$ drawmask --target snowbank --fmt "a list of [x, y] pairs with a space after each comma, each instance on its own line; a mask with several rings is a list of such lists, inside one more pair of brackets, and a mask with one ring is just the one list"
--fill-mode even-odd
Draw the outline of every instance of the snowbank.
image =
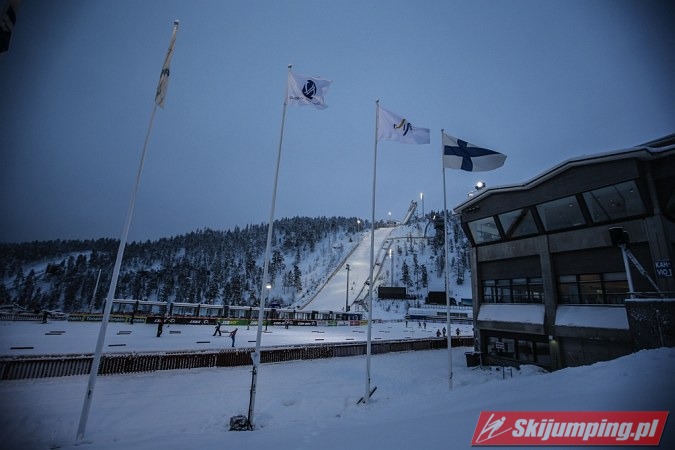
[[[0, 436], [4, 449], [75, 448], [95, 450], [112, 449], [270, 448], [307, 450], [410, 449], [469, 449], [471, 437], [480, 411], [495, 410], [612, 410], [670, 410], [675, 403], [672, 377], [675, 367], [675, 348], [639, 352], [620, 359], [546, 374], [531, 365], [513, 373], [513, 379], [500, 371], [466, 368], [463, 349], [453, 350], [454, 388], [448, 390], [447, 351], [427, 351], [373, 356], [371, 383], [379, 388], [368, 405], [355, 405], [363, 393], [365, 382], [365, 357], [358, 357], [263, 365], [259, 374], [255, 421], [258, 430], [250, 432], [228, 431], [229, 417], [247, 413], [250, 377], [250, 368], [200, 369], [105, 377], [98, 380], [86, 435], [87, 445], [74, 446], [75, 436], [86, 385], [86, 377], [33, 380], [3, 381], [0, 386], [3, 407], [0, 411]], [[672, 419], [666, 425], [661, 448], [675, 448], [675, 426]]]

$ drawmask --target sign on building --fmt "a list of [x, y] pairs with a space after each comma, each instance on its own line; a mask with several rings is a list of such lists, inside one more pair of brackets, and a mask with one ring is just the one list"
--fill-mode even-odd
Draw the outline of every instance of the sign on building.
[[672, 266], [670, 260], [655, 260], [655, 266], [657, 277], [662, 278], [667, 278], [672, 277]]

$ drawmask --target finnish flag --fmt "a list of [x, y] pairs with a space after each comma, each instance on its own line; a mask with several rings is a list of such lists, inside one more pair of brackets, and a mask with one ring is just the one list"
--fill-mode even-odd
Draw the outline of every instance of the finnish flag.
[[443, 164], [445, 168], [455, 169], [473, 172], [494, 170], [502, 166], [506, 159], [506, 155], [495, 151], [475, 146], [467, 142], [448, 135], [444, 133], [442, 134], [443, 152]]

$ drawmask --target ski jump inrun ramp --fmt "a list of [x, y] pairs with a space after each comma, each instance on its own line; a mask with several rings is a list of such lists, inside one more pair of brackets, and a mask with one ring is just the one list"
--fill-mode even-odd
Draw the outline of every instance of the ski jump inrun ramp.
[[[349, 277], [349, 291], [348, 304], [351, 306], [355, 300], [367, 298], [368, 292], [368, 286], [367, 281], [370, 275], [370, 233], [366, 233], [357, 246], [338, 267], [315, 296], [299, 309], [306, 311], [344, 311], [347, 300], [346, 292], [347, 286], [347, 275], [346, 264], [350, 266]], [[375, 263], [374, 276], [376, 280], [391, 241], [387, 239], [394, 228], [378, 228], [374, 233]]]

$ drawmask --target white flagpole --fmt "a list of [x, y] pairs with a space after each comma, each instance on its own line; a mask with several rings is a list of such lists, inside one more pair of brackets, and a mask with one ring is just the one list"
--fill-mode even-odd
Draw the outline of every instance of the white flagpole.
[[446, 320], [448, 355], [448, 377], [449, 389], [453, 388], [452, 348], [452, 336], [451, 319], [450, 306], [449, 283], [449, 263], [448, 230], [447, 207], [446, 184], [445, 170], [443, 158], [444, 153], [443, 144], [443, 134], [444, 130], [441, 130], [441, 164], [443, 180], [444, 219], [444, 241], [445, 263], [445, 281], [446, 303]]
[[374, 243], [375, 221], [376, 187], [377, 159], [378, 137], [379, 105], [379, 100], [376, 100], [375, 142], [374, 147], [373, 181], [372, 194], [371, 229], [370, 264], [369, 287], [368, 309], [367, 332], [367, 346], [365, 392], [363, 399], [365, 404], [369, 403], [370, 391], [370, 383], [372, 343], [371, 337], [372, 335], [373, 288], [374, 282]]
[[[258, 318], [255, 352], [252, 355], [253, 364], [248, 415], [248, 426], [253, 430], [253, 421], [255, 402], [257, 383], [257, 376], [259, 369], [261, 341], [264, 317], [265, 297], [265, 291], [267, 283], [271, 245], [277, 189], [279, 170], [282, 151], [282, 146], [288, 95], [288, 81], [283, 106], [280, 136], [279, 140], [273, 189], [268, 228], [262, 283], [260, 294]], [[291, 69], [292, 65], [288, 65], [289, 74]]]
[[[100, 367], [101, 355], [111, 311], [115, 292], [133, 213], [138, 189], [140, 181], [148, 144], [158, 104], [155, 102], [152, 111], [143, 147], [134, 187], [132, 193], [114, 267], [111, 281], [104, 308], [104, 312], [89, 376], [88, 384], [82, 409], [77, 434], [77, 441], [82, 441], [85, 433], [88, 417], [97, 377]], [[178, 21], [174, 21], [174, 25], [171, 42], [174, 40], [178, 27]]]

